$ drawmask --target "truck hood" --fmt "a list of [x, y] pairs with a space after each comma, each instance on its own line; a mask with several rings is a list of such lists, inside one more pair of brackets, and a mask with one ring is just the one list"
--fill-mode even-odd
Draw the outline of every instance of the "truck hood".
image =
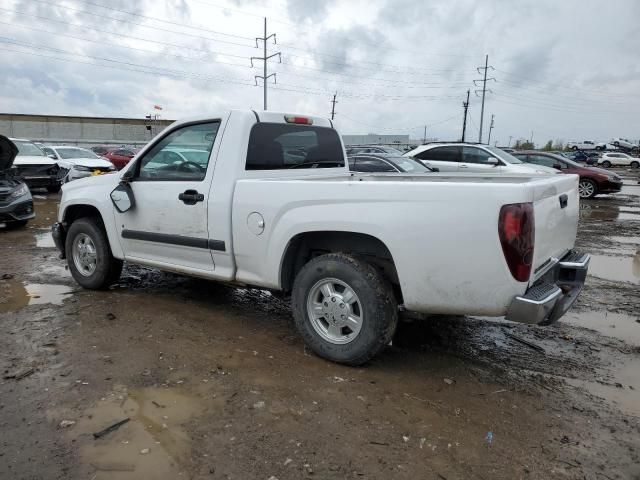
[[14, 143], [4, 136], [0, 135], [0, 174], [1, 174], [9, 170], [12, 166], [17, 155], [18, 150]]
[[109, 174], [107, 175], [101, 175], [83, 178], [66, 183], [62, 187], [63, 193], [66, 194], [73, 192], [76, 190], [80, 190], [90, 185], [93, 187], [107, 186], [111, 186], [114, 188], [120, 183], [120, 175], [114, 174]]
[[19, 166], [42, 165], [57, 165], [57, 161], [50, 158], [46, 156], [17, 156], [14, 161], [14, 165]]
[[89, 167], [89, 168], [96, 167], [107, 168], [112, 166], [113, 164], [109, 161], [102, 158], [75, 158], [71, 159], [62, 159], [58, 161], [58, 164], [65, 167], [75, 165]]

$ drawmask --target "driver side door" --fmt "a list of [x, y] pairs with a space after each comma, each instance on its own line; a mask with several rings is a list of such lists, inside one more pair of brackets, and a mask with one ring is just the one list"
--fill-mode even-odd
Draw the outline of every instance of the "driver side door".
[[[123, 213], [115, 212], [116, 222], [126, 259], [149, 265], [173, 267], [178, 270], [211, 272], [215, 269], [209, 245], [209, 236], [207, 220], [207, 208], [213, 168], [211, 155], [220, 122], [205, 122], [186, 125], [174, 130], [160, 140], [136, 161], [130, 185], [135, 201], [135, 207]], [[200, 152], [197, 161], [189, 160], [194, 149]]]

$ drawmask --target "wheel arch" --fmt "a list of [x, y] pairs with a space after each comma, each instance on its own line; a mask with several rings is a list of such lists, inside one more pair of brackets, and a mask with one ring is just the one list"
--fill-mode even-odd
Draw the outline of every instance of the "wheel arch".
[[290, 239], [284, 251], [281, 261], [279, 279], [282, 290], [286, 292], [291, 291], [295, 277], [301, 268], [310, 260], [320, 255], [328, 253], [341, 253], [355, 255], [365, 259], [382, 271], [384, 275], [393, 285], [398, 303], [402, 303], [402, 294], [396, 265], [390, 250], [384, 242], [373, 235], [358, 232], [344, 231], [325, 230], [321, 231], [311, 231], [299, 233]]
[[99, 207], [90, 203], [85, 202], [81, 203], [66, 205], [59, 218], [64, 226], [65, 232], [67, 232], [72, 223], [82, 218], [96, 218], [100, 223], [102, 228], [106, 235], [114, 257], [118, 259], [123, 259], [124, 255], [119, 241], [117, 237], [117, 233], [105, 213], [101, 211]]

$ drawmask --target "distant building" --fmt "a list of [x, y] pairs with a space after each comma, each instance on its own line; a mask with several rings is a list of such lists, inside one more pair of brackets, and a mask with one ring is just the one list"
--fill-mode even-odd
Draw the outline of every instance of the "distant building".
[[0, 134], [16, 138], [24, 138], [47, 144], [95, 145], [94, 144], [140, 146], [145, 144], [154, 136], [173, 122], [173, 120], [134, 118], [98, 117], [43, 115], [17, 114], [0, 113]]
[[395, 144], [400, 145], [406, 145], [411, 143], [408, 135], [380, 135], [371, 133], [364, 135], [343, 135], [342, 138], [345, 145], [363, 145], [374, 144], [391, 145]]

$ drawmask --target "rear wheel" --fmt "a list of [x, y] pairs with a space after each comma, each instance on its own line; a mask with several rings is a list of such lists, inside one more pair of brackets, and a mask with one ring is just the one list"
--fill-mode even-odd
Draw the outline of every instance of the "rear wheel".
[[636, 169], [636, 168], [640, 168], [640, 162], [638, 161], [632, 161], [630, 165], [632, 169], [633, 168]]
[[580, 179], [579, 186], [579, 194], [580, 198], [586, 198], [584, 199], [593, 198], [597, 193], [597, 186], [595, 182], [589, 179]]
[[102, 223], [98, 218], [87, 217], [74, 221], [68, 231], [65, 244], [66, 256], [71, 273], [75, 280], [83, 287], [89, 289], [100, 289], [107, 288], [118, 280], [122, 271], [123, 262], [113, 257]]
[[573, 146], [572, 145], [571, 150], [576, 151], [578, 150], [578, 147], [577, 146]]
[[606, 160], [602, 162], [603, 167], [608, 168], [610, 168], [612, 164], [611, 163], [610, 161]]
[[329, 360], [354, 366], [363, 364], [375, 356], [390, 342], [397, 326], [398, 317], [397, 304], [391, 286], [379, 270], [367, 262], [346, 254], [328, 254], [317, 257], [306, 264], [295, 278], [292, 294], [292, 307], [296, 326], [307, 345], [318, 355]]

